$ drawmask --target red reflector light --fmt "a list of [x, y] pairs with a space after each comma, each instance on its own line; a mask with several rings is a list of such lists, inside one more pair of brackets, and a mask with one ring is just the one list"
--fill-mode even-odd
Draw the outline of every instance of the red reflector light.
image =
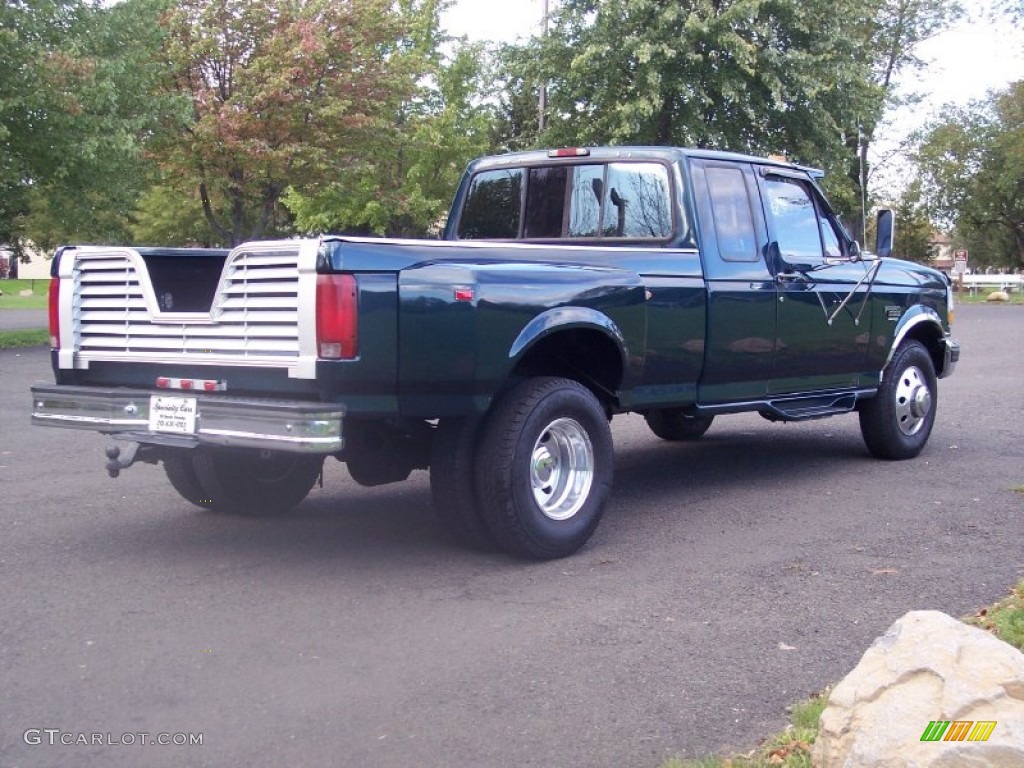
[[454, 291], [454, 299], [458, 302], [473, 302], [475, 295], [473, 289], [469, 288], [456, 288]]
[[590, 155], [590, 150], [586, 148], [559, 148], [561, 149], [549, 150], [548, 156], [552, 158], [579, 157], [585, 157]]
[[354, 359], [358, 352], [358, 288], [355, 276], [348, 274], [324, 274], [317, 277], [316, 309], [317, 341], [317, 353], [320, 358], [329, 359]]
[[188, 379], [182, 379], [180, 382], [180, 389], [187, 390], [192, 389], [193, 385], [192, 380]]
[[204, 381], [203, 386], [204, 390], [208, 392], [217, 391], [217, 381]]
[[156, 380], [156, 388], [169, 388], [171, 383], [169, 377], [158, 377]]
[[60, 349], [59, 307], [59, 300], [60, 278], [56, 277], [52, 277], [50, 283], [48, 293], [48, 314], [50, 345], [52, 349]]

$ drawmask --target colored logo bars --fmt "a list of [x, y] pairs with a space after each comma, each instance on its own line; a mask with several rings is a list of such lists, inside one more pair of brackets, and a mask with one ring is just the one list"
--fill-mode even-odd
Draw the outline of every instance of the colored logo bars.
[[920, 740], [929, 742], [942, 741], [988, 741], [998, 721], [930, 721], [923, 733]]

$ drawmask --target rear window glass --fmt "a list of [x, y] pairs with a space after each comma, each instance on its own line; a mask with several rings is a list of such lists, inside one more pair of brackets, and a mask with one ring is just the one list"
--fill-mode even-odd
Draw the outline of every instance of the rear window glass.
[[[473, 177], [460, 219], [457, 236], [462, 239], [597, 239], [668, 240], [673, 234], [673, 207], [668, 169], [660, 163], [617, 163], [578, 165], [558, 165], [527, 169], [509, 169], [483, 172]], [[525, 210], [522, 186], [525, 180]]]

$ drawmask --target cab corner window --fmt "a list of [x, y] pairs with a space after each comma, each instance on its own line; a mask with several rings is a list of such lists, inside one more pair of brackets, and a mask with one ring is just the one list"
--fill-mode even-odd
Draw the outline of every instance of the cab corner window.
[[523, 173], [522, 169], [504, 169], [479, 173], [472, 180], [459, 222], [458, 237], [464, 239], [514, 239], [518, 237]]
[[712, 167], [705, 170], [712, 206], [714, 225], [718, 243], [719, 254], [724, 261], [739, 262], [753, 262], [758, 260], [758, 254], [756, 232], [743, 172], [737, 168]]

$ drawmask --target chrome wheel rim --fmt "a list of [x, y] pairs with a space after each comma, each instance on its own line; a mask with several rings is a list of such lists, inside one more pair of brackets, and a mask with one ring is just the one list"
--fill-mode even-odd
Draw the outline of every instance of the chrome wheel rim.
[[539, 436], [532, 450], [530, 461], [530, 480], [534, 500], [543, 514], [550, 519], [560, 522], [569, 519], [579, 512], [589, 495], [594, 475], [594, 449], [586, 430], [575, 420], [568, 418], [560, 418], [551, 423]]
[[920, 369], [915, 366], [909, 366], [901, 375], [896, 387], [895, 398], [897, 424], [901, 432], [907, 436], [916, 435], [923, 427], [932, 408], [932, 394], [925, 378]]

